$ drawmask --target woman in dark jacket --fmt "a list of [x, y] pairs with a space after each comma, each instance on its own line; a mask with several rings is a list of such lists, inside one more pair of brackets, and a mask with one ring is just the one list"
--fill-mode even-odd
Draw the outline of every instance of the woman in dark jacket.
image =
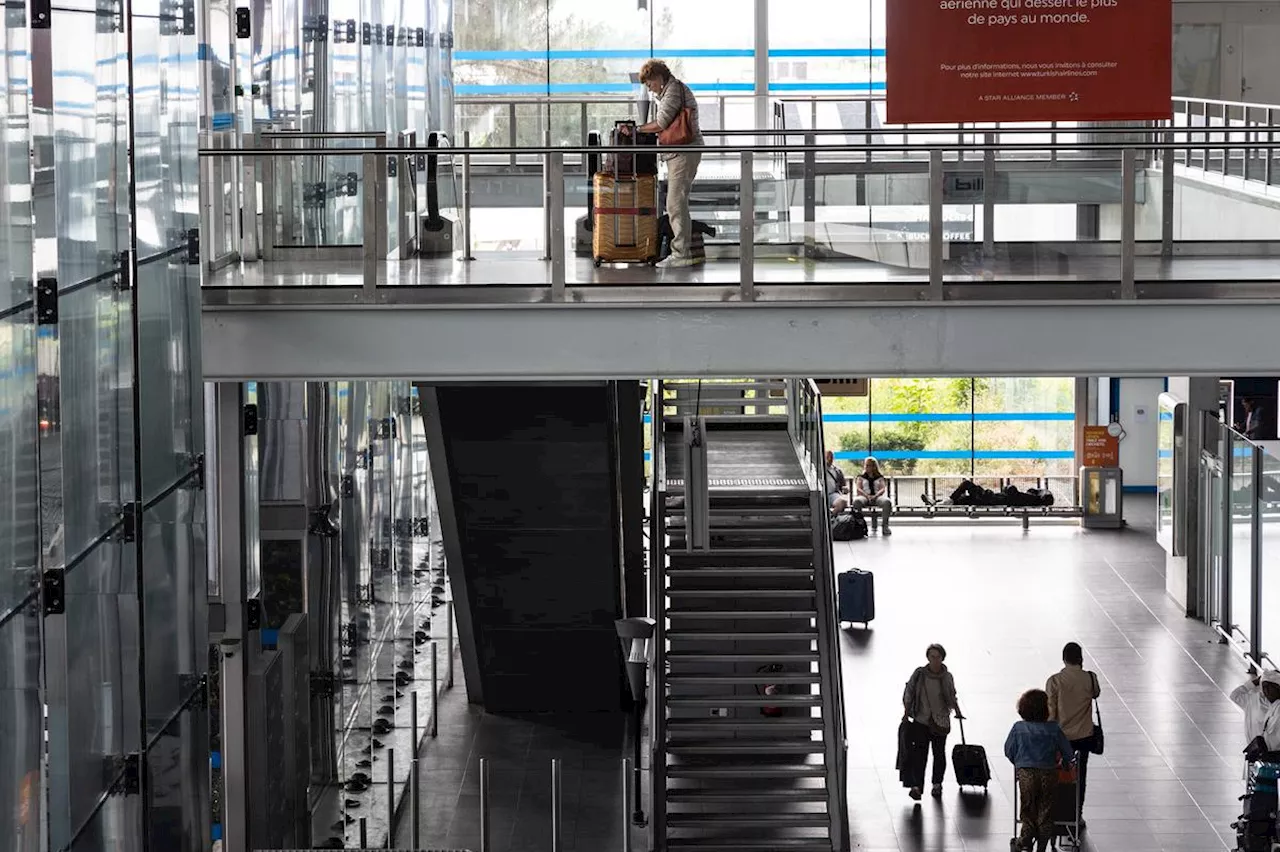
[[909, 785], [911, 798], [918, 800], [922, 798], [928, 752], [931, 748], [933, 755], [932, 782], [932, 794], [936, 799], [942, 797], [942, 785], [946, 770], [946, 741], [950, 732], [952, 715], [959, 719], [964, 718], [959, 709], [953, 677], [945, 665], [946, 651], [940, 644], [929, 645], [926, 652], [928, 663], [914, 671], [904, 688], [903, 699], [903, 721], [913, 723], [918, 733], [914, 736], [908, 736], [908, 753], [904, 756], [902, 771], [904, 786]]

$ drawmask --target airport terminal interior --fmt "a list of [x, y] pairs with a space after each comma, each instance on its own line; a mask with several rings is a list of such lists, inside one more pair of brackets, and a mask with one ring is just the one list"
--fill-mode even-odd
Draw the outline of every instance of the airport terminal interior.
[[326, 849], [473, 852], [987, 852], [1052, 847], [1090, 852], [1278, 850], [1280, 573], [1280, 428], [1280, 2], [1220, 0], [423, 0], [9, 0], [0, 45], [0, 852], [265, 852]]

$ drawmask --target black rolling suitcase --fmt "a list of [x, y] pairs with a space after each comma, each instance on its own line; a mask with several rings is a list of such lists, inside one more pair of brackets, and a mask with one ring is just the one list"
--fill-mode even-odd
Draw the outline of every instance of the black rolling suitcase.
[[854, 569], [842, 573], [837, 577], [838, 591], [838, 618], [841, 623], [861, 623], [867, 626], [875, 617], [874, 588], [874, 576], [871, 572]]
[[642, 149], [634, 153], [606, 154], [602, 171], [613, 173], [614, 177], [623, 178], [641, 176], [654, 176], [658, 175], [657, 134], [639, 133], [635, 121], [618, 121], [610, 134], [609, 145], [617, 147], [632, 146]]
[[969, 745], [965, 739], [963, 721], [959, 720], [961, 743], [954, 746], [951, 758], [957, 785], [963, 787], [982, 787], [986, 793], [991, 777], [991, 773], [985, 748], [979, 745]]

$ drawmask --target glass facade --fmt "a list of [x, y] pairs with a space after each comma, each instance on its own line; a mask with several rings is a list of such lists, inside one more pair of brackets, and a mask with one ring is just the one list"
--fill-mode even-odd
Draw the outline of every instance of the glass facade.
[[1074, 476], [1074, 378], [1015, 378], [869, 379], [867, 397], [824, 398], [826, 443], [850, 471], [857, 467], [868, 453], [875, 456], [887, 473], [900, 477], [1015, 479], [1020, 488], [1025, 480]]
[[140, 2], [125, 15], [115, 6], [72, 4], [55, 8], [46, 28], [29, 27], [24, 7], [6, 8], [0, 70], [0, 380], [0, 673], [0, 836], [15, 850], [195, 850], [209, 843], [206, 574], [202, 395], [199, 388], [199, 269], [188, 262], [188, 234], [197, 227], [198, 43], [193, 23]]

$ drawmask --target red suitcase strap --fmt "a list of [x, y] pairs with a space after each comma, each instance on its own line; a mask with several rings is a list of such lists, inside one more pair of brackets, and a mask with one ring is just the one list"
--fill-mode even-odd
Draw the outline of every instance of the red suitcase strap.
[[653, 215], [657, 212], [655, 208], [643, 207], [632, 208], [615, 207], [596, 207], [593, 212], [597, 215], [613, 215], [646, 216]]

